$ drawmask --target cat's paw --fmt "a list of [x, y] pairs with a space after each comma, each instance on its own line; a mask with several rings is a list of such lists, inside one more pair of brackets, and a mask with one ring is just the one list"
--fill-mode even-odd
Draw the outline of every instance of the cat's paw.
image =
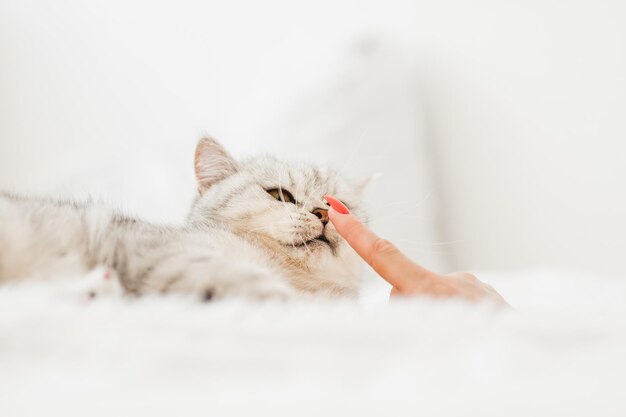
[[276, 273], [262, 267], [245, 263], [234, 264], [230, 263], [217, 264], [213, 263], [209, 271], [203, 266], [192, 266], [187, 272], [185, 278], [180, 280], [170, 287], [168, 292], [181, 293], [196, 296], [202, 301], [206, 302], [218, 299], [231, 298], [243, 298], [251, 300], [288, 300], [296, 297], [298, 293], [284, 278]]
[[124, 292], [119, 280], [117, 273], [113, 269], [103, 266], [95, 268], [86, 274], [67, 281], [63, 287], [63, 293], [67, 296], [72, 298], [80, 302], [88, 302], [95, 299], [107, 297], [119, 297], [123, 296]]
[[291, 285], [282, 277], [264, 268], [253, 265], [239, 265], [230, 267], [229, 274], [237, 279], [226, 279], [220, 282], [215, 283], [212, 287], [219, 297], [241, 297], [258, 300], [269, 299], [287, 300], [295, 297], [297, 293]]
[[124, 293], [123, 287], [121, 285], [117, 272], [111, 268], [102, 266], [94, 269], [88, 275], [85, 283], [86, 291], [86, 296], [90, 299], [105, 297], [121, 297]]

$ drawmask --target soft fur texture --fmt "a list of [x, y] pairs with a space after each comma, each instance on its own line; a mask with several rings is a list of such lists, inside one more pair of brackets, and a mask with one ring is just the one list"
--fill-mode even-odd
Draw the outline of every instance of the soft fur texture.
[[48, 416], [452, 416], [484, 417], [625, 416], [626, 408], [623, 396], [626, 369], [626, 306], [623, 302], [626, 286], [624, 279], [546, 270], [542, 273], [478, 274], [497, 287], [518, 311], [454, 302], [415, 300], [388, 304], [362, 305], [351, 301], [256, 303], [230, 299], [207, 304], [192, 303], [173, 297], [148, 297], [130, 301], [108, 298], [80, 305], [46, 286], [28, 283], [0, 288], [0, 416]]
[[303, 293], [331, 296], [355, 296], [358, 282], [358, 264], [356, 256], [328, 221], [324, 194], [332, 194], [345, 201], [357, 215], [363, 215], [359, 203], [361, 185], [348, 185], [332, 171], [302, 164], [286, 163], [267, 156], [237, 162], [214, 139], [202, 139], [197, 146], [195, 164], [199, 195], [183, 228], [162, 226], [125, 216], [98, 205], [30, 199], [0, 194], [0, 282], [37, 278], [47, 280], [80, 275], [92, 270], [96, 272], [93, 286], [85, 293], [91, 297], [113, 292], [118, 279], [124, 291], [129, 294], [170, 293], [191, 294], [207, 300], [229, 296], [245, 296], [253, 298], [277, 297], [286, 298]]

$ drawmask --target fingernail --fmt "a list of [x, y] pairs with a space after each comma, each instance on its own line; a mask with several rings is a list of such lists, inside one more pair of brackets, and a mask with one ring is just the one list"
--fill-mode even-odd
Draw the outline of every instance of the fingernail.
[[341, 214], [349, 214], [350, 212], [346, 206], [340, 201], [332, 196], [328, 195], [325, 195], [324, 198], [327, 203], [336, 211]]

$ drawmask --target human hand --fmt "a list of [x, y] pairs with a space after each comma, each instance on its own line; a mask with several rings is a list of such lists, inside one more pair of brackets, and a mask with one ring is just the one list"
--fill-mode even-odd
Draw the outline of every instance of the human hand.
[[329, 211], [329, 217], [339, 234], [343, 236], [350, 245], [380, 276], [392, 285], [391, 296], [412, 296], [421, 295], [442, 298], [458, 297], [473, 301], [482, 300], [488, 300], [507, 305], [506, 301], [489, 285], [480, 281], [472, 274], [465, 272], [459, 272], [443, 275], [428, 270], [412, 261], [390, 242], [377, 236], [355, 217], [349, 213], [348, 209], [338, 200], [328, 195], [324, 197], [331, 207]]

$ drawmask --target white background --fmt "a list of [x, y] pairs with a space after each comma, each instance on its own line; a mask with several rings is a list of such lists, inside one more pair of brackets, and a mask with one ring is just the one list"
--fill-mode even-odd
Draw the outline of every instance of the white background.
[[199, 305], [176, 299], [102, 300], [87, 304], [71, 303], [72, 295], [33, 286], [0, 287], [0, 415], [117, 415], [122, 408], [135, 414], [296, 415], [336, 415], [624, 416], [625, 287], [626, 209], [625, 183], [626, 9], [624, 1], [317, 1], [90, 1], [0, 0], [0, 188], [25, 193], [102, 198], [154, 221], [181, 222], [195, 191], [191, 158], [196, 139], [204, 130], [215, 134], [237, 157], [265, 150], [293, 159], [330, 162], [352, 177], [382, 172], [368, 194], [373, 227], [427, 266], [439, 269], [468, 269], [495, 286], [516, 310], [494, 311], [490, 307], [414, 299], [380, 305], [283, 303], [257, 305], [236, 300]]
[[625, 140], [626, 80], [626, 6], [620, 1], [452, 1], [422, 2], [406, 1], [238, 2], [18, 1], [0, 0], [0, 188], [21, 192], [81, 195], [85, 193], [112, 200], [153, 220], [181, 220], [194, 193], [191, 159], [195, 140], [204, 130], [216, 135], [236, 156], [267, 150], [290, 158], [329, 161], [356, 177], [371, 172], [384, 173], [370, 191], [374, 227], [428, 266], [450, 269], [514, 269], [553, 266], [615, 274], [626, 273], [623, 254], [626, 248]]

